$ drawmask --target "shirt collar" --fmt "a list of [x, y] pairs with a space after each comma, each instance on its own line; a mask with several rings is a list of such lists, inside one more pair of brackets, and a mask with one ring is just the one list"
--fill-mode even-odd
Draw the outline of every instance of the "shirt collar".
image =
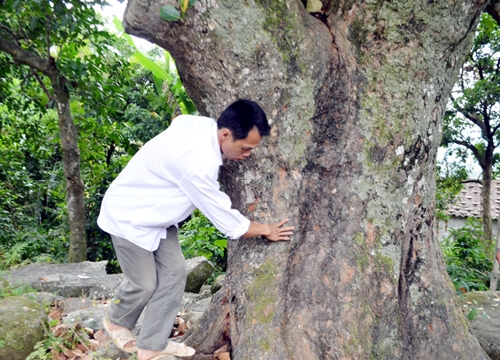
[[223, 164], [221, 151], [218, 140], [218, 129], [217, 124], [214, 120], [211, 130], [212, 134], [212, 146], [218, 160], [219, 166]]

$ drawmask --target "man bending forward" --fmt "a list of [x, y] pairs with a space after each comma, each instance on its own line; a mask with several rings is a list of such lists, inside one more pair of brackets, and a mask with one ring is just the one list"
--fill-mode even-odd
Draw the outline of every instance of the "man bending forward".
[[[272, 241], [288, 240], [294, 227], [282, 227], [288, 220], [273, 224], [259, 224], [246, 219], [241, 213], [231, 207], [231, 202], [228, 196], [219, 190], [218, 171], [224, 157], [229, 160], [244, 160], [259, 144], [263, 136], [268, 136], [270, 129], [265, 113], [257, 103], [246, 100], [238, 100], [223, 111], [217, 122], [210, 118], [199, 116], [181, 115], [174, 120], [169, 128], [145, 144], [113, 182], [104, 197], [97, 224], [111, 236], [118, 260], [125, 277], [109, 307], [108, 318], [104, 320], [104, 328], [119, 347], [128, 352], [138, 352], [138, 360], [156, 360], [171, 355], [186, 357], [194, 356], [195, 350], [183, 344], [167, 341], [177, 314], [180, 309], [186, 280], [185, 260], [182, 255], [177, 235], [177, 224], [189, 216], [196, 207], [210, 219], [218, 229], [232, 239], [263, 236]], [[131, 331], [134, 327], [140, 314], [147, 305], [140, 333], [136, 341]]]

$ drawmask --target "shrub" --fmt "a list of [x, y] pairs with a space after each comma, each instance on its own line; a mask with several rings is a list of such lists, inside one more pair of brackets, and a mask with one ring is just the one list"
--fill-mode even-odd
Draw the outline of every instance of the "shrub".
[[226, 251], [227, 247], [227, 240], [224, 235], [217, 230], [214, 226], [199, 210], [195, 210], [191, 217], [191, 219], [183, 224], [179, 232], [179, 239], [184, 256], [188, 259], [198, 256], [203, 256], [212, 261], [217, 267], [225, 268], [225, 265], [227, 257]]
[[477, 220], [469, 218], [464, 227], [450, 230], [450, 236], [446, 237], [441, 244], [447, 271], [457, 291], [462, 292], [488, 290], [493, 256], [493, 246], [484, 241], [484, 236], [481, 223]]

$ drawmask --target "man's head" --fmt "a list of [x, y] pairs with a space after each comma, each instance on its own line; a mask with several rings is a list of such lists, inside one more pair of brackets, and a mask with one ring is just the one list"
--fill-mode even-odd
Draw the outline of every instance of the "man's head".
[[238, 100], [226, 108], [221, 114], [217, 121], [219, 144], [222, 152], [228, 160], [242, 160], [250, 155], [252, 149], [258, 146], [262, 137], [269, 135], [270, 129], [265, 113], [257, 103], [247, 100]]

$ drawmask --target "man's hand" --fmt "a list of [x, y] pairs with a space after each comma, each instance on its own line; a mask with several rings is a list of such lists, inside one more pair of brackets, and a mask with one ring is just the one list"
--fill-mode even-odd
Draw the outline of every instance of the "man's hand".
[[290, 237], [293, 233], [294, 226], [281, 227], [290, 220], [286, 219], [274, 224], [262, 224], [251, 222], [250, 226], [248, 230], [242, 237], [245, 238], [250, 238], [259, 236], [263, 236], [271, 241], [275, 241], [290, 240]]
[[267, 239], [271, 241], [290, 240], [290, 237], [293, 233], [294, 228], [293, 226], [283, 227], [282, 226], [289, 221], [289, 219], [285, 219], [276, 224], [270, 224], [268, 225], [269, 229], [269, 233], [268, 235], [264, 235]]

